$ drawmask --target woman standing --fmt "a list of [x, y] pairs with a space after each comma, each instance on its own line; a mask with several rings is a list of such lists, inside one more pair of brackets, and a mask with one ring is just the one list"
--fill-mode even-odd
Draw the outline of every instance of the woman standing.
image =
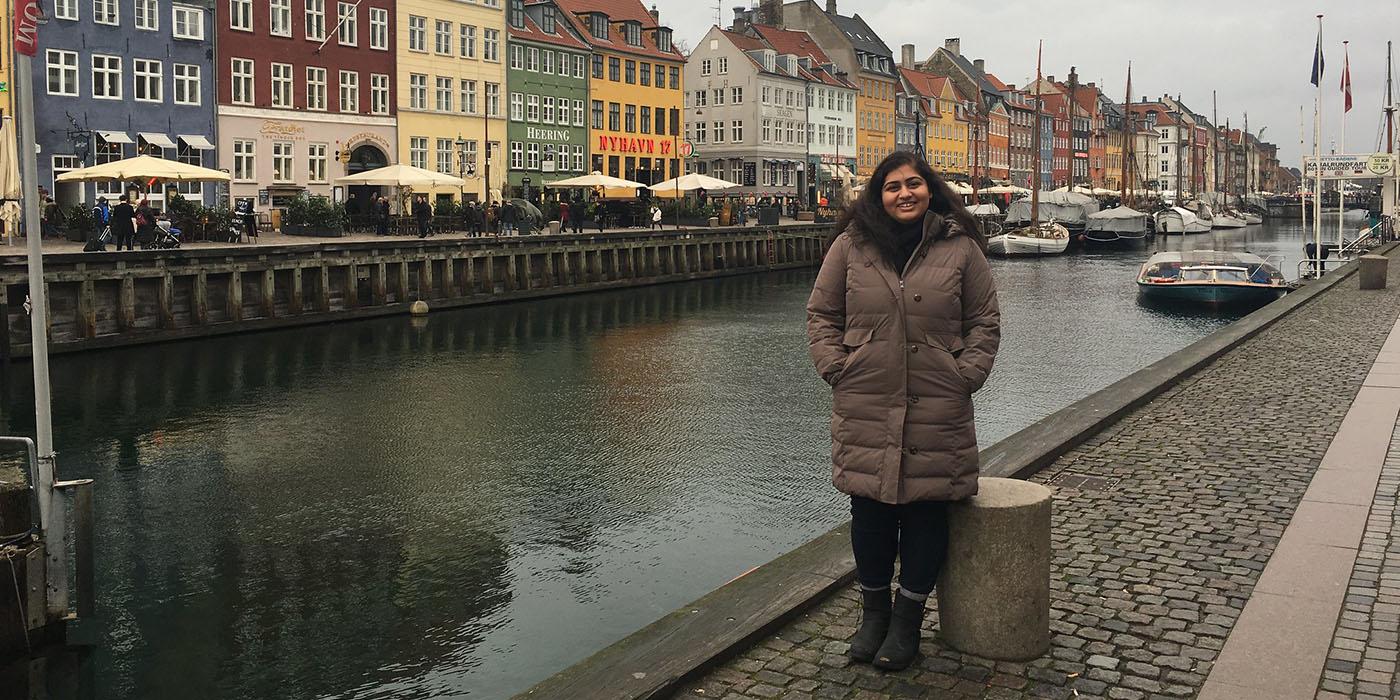
[[[906, 669], [917, 653], [925, 602], [934, 587], [947, 551], [947, 503], [973, 496], [977, 492], [978, 454], [971, 396], [986, 381], [1000, 342], [999, 308], [981, 233], [952, 190], [915, 153], [897, 152], [885, 158], [875, 170], [866, 188], [838, 223], [808, 303], [808, 333], [811, 357], [820, 376], [833, 387], [832, 448], [834, 486], [851, 497], [852, 543], [863, 600], [862, 622], [850, 645], [849, 656], [887, 670]], [[900, 590], [892, 605], [890, 589], [896, 558], [901, 561]]]

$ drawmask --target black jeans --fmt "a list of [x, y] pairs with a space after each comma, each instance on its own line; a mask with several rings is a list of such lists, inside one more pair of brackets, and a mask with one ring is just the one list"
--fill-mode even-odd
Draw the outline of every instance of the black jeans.
[[857, 577], [863, 588], [877, 589], [889, 586], [894, 574], [896, 556], [901, 562], [900, 587], [910, 593], [924, 595], [932, 592], [947, 555], [947, 501], [924, 501], [895, 505], [853, 495], [851, 499], [853, 553], [856, 559]]

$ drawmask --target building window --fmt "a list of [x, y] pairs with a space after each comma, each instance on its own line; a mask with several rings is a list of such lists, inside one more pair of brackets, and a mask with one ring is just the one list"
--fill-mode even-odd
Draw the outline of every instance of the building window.
[[436, 54], [443, 55], [452, 55], [452, 30], [453, 22], [441, 20], [435, 20], [435, 40], [434, 49]]
[[523, 143], [513, 140], [510, 144], [510, 168], [520, 170], [524, 168], [524, 152]]
[[535, 95], [528, 95], [526, 101], [526, 120], [530, 122], [539, 122], [539, 96]]
[[292, 97], [293, 81], [292, 72], [294, 67], [290, 64], [272, 63], [270, 69], [271, 103], [272, 107], [289, 108], [294, 106]]
[[472, 59], [476, 59], [476, 27], [472, 25], [462, 24], [459, 31], [460, 35], [460, 56], [463, 58]]
[[339, 111], [343, 113], [359, 113], [358, 105], [359, 93], [358, 72], [341, 70], [338, 75], [339, 95]]
[[137, 29], [142, 30], [154, 31], [158, 30], [158, 23], [159, 15], [158, 0], [134, 0], [135, 11], [134, 15], [135, 17], [134, 24]]
[[410, 138], [410, 165], [417, 168], [426, 169], [427, 164], [428, 138], [415, 136]]
[[625, 63], [625, 68], [624, 79], [627, 84], [636, 84], [636, 62], [628, 59]]
[[437, 76], [435, 82], [435, 109], [440, 112], [452, 112], [452, 100], [454, 80], [449, 77]]
[[620, 103], [610, 102], [608, 109], [608, 130], [613, 131], [620, 131]]
[[233, 179], [240, 181], [255, 181], [255, 156], [254, 152], [255, 142], [251, 140], [235, 139], [233, 143]]
[[519, 45], [513, 45], [510, 47], [509, 64], [509, 68], [513, 70], [524, 70], [524, 47]]
[[133, 59], [134, 85], [134, 100], [148, 102], [163, 102], [163, 67], [160, 61], [140, 59]]
[[665, 66], [658, 64], [654, 68], [654, 81], [656, 88], [665, 88]]
[[338, 17], [337, 40], [340, 45], [347, 46], [356, 46], [358, 42], [357, 21], [357, 3], [338, 2]]
[[318, 67], [307, 67], [306, 72], [307, 90], [306, 109], [322, 111], [326, 109], [327, 79], [327, 69]]
[[483, 29], [482, 59], [491, 62], [499, 62], [499, 56], [500, 32], [496, 29]]
[[305, 8], [305, 35], [308, 40], [321, 41], [325, 39], [325, 0], [304, 0]]
[[[486, 106], [487, 116], [496, 117], [500, 116], [500, 83], [485, 82], [485, 88]], [[486, 157], [490, 157], [489, 151]]]
[[460, 83], [460, 108], [463, 113], [470, 114], [477, 114], [477, 98], [476, 81], [462, 80]]
[[555, 56], [554, 52], [547, 49], [543, 51], [541, 63], [541, 72], [547, 74], [552, 74], [555, 72], [554, 63]]
[[727, 74], [728, 70], [728, 61], [727, 57], [719, 57], [717, 60], [717, 73], [721, 75]]
[[408, 38], [408, 47], [410, 51], [426, 52], [426, 26], [427, 18], [420, 16], [409, 15]]
[[556, 18], [555, 13], [555, 9], [553, 5], [545, 4], [542, 9], [542, 13], [541, 28], [544, 33], [552, 35], [556, 33], [555, 24]]
[[639, 84], [642, 86], [651, 86], [652, 64], [645, 62], [641, 62], [639, 70]]
[[639, 129], [642, 134], [647, 134], [651, 133], [651, 107], [647, 106], [642, 106], [640, 109], [640, 120]]
[[371, 113], [378, 115], [385, 115], [389, 113], [389, 76], [386, 74], [371, 74]]
[[516, 92], [510, 94], [510, 120], [519, 122], [524, 120], [524, 96], [520, 93]]
[[636, 133], [637, 129], [636, 128], [636, 106], [631, 104], [626, 105], [624, 130], [628, 133]]
[[523, 0], [511, 0], [508, 12], [508, 21], [511, 26], [520, 29], [524, 29], [524, 5]]
[[665, 114], [665, 107], [656, 107], [654, 111], [655, 123], [654, 133], [658, 135], [663, 135], [666, 133]]
[[453, 140], [448, 138], [438, 138], [436, 141], [436, 166], [437, 172], [450, 175], [453, 171], [453, 151], [454, 147]]
[[[584, 118], [584, 109], [582, 100], [573, 100], [573, 117], [572, 124], [576, 127], [582, 127], [585, 125]], [[561, 123], [563, 121], [561, 117]]]
[[191, 64], [178, 64], [173, 64], [173, 75], [174, 103], [178, 105], [185, 105], [198, 106], [202, 103], [200, 66]]
[[731, 87], [731, 104], [739, 105], [743, 103], [743, 88], [740, 86]]
[[424, 74], [416, 74], [410, 74], [409, 88], [410, 106], [411, 109], [423, 110], [427, 108], [427, 76]]
[[174, 30], [174, 38], [200, 41], [204, 40], [204, 27], [203, 23], [204, 13], [201, 8], [184, 5], [174, 5], [172, 11]]
[[388, 10], [383, 8], [370, 8], [369, 12], [370, 30], [370, 48], [377, 50], [388, 50]]
[[608, 24], [607, 17], [600, 13], [595, 13], [590, 14], [589, 32], [593, 37], [603, 40], [607, 40], [608, 36]]
[[573, 145], [573, 170], [580, 172], [584, 171], [584, 150], [582, 145]]
[[[200, 149], [192, 147], [182, 140], [177, 146], [176, 157], [177, 161], [188, 165], [203, 166], [203, 153]], [[179, 193], [186, 198], [196, 200], [202, 200], [203, 187], [201, 182], [180, 182], [177, 186]]]
[[324, 143], [310, 143], [308, 147], [308, 181], [314, 183], [321, 183], [327, 181], [326, 171], [328, 146]]
[[608, 57], [608, 79], [611, 81], [616, 82], [620, 80], [620, 59], [616, 57]]
[[291, 37], [291, 5], [290, 0], [270, 0], [269, 6], [270, 18], [270, 27], [269, 31], [271, 35]]
[[77, 0], [54, 0], [54, 15], [56, 19], [71, 20], [79, 20], [78, 15]]
[[603, 79], [603, 57], [599, 54], [594, 53], [591, 58], [591, 76], [595, 79]]
[[526, 148], [526, 169], [531, 170], [539, 170], [540, 153], [539, 144], [535, 142], [529, 142]]
[[293, 143], [288, 141], [275, 141], [272, 145], [273, 173], [273, 182], [288, 183], [293, 182], [294, 175], [293, 162]]
[[93, 21], [98, 24], [113, 25], [119, 24], [119, 5], [118, 0], [94, 0], [93, 5]]
[[700, 64], [700, 75], [704, 77], [712, 75], [712, 61], [709, 59], [703, 59]]
[[555, 103], [555, 98], [551, 96], [543, 96], [541, 104], [541, 119], [543, 123], [552, 124], [556, 122]]
[[603, 129], [603, 103], [598, 100], [591, 100], [591, 125], [593, 129]]
[[580, 55], [581, 56], [575, 56], [573, 60], [574, 64], [573, 77], [577, 79], [583, 79], [585, 75], [585, 57]]
[[76, 52], [48, 49], [46, 53], [46, 66], [48, 90], [48, 94], [53, 95], [78, 96], [78, 56]]
[[[724, 121], [715, 121], [713, 124], [713, 143], [724, 143], [725, 139]], [[703, 129], [703, 123], [701, 127]]]
[[743, 140], [743, 123], [739, 120], [735, 120], [731, 122], [731, 142], [736, 143], [741, 143]]
[[234, 104], [251, 105], [254, 100], [254, 80], [253, 75], [254, 65], [252, 60], [239, 58], [232, 58], [231, 63], [231, 100]]
[[102, 99], [122, 99], [122, 73], [121, 58], [117, 56], [92, 55], [92, 97]]
[[713, 92], [713, 104], [717, 106], [721, 106], [725, 104], [725, 92], [723, 88], [716, 88]]
[[680, 71], [678, 67], [669, 67], [670, 85], [670, 89], [676, 90], [680, 90]]

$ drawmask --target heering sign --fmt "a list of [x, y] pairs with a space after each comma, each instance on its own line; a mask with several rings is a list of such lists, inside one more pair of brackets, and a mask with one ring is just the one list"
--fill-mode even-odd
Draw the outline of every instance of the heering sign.
[[571, 140], [571, 132], [563, 129], [543, 129], [531, 126], [527, 126], [527, 134], [526, 138], [530, 140], [544, 140], [558, 142], [566, 142]]
[[661, 140], [650, 138], [618, 137], [598, 135], [597, 151], [607, 153], [627, 153], [657, 155], [665, 156], [671, 153], [672, 142], [668, 140]]

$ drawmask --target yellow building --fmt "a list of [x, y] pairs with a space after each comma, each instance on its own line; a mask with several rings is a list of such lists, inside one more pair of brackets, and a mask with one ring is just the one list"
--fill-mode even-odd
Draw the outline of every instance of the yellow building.
[[[650, 184], [680, 175], [680, 162], [676, 152], [683, 142], [684, 94], [683, 78], [685, 58], [673, 43], [672, 30], [660, 24], [656, 11], [649, 12], [639, 0], [558, 0], [558, 4], [592, 50], [589, 78], [589, 104], [588, 108], [590, 171]], [[626, 188], [606, 191], [608, 197], [635, 196], [635, 190]]]
[[884, 157], [895, 150], [895, 116], [896, 110], [895, 97], [898, 87], [897, 80], [879, 73], [862, 71], [856, 83], [859, 89], [856, 104], [857, 129], [856, 134], [858, 156], [857, 163], [857, 174], [863, 177], [869, 175]]
[[969, 174], [969, 155], [968, 122], [961, 109], [963, 100], [950, 79], [933, 75], [929, 80], [934, 97], [927, 122], [927, 143], [928, 161], [935, 171], [941, 174]]
[[0, 36], [6, 37], [0, 50], [0, 115], [7, 117], [14, 117], [13, 106], [13, 96], [12, 67], [14, 58], [13, 45], [13, 39], [14, 33], [12, 25], [13, 2], [2, 2], [0, 6]]
[[[418, 167], [464, 177], [466, 184], [462, 191], [468, 198], [497, 201], [508, 166], [501, 156], [501, 145], [506, 139], [505, 103], [506, 45], [505, 16], [500, 0], [459, 1], [455, 0], [397, 0], [397, 112], [400, 161]], [[426, 191], [434, 200], [457, 199], [459, 188], [443, 187]], [[487, 142], [490, 146], [490, 159], [485, 158]]]

